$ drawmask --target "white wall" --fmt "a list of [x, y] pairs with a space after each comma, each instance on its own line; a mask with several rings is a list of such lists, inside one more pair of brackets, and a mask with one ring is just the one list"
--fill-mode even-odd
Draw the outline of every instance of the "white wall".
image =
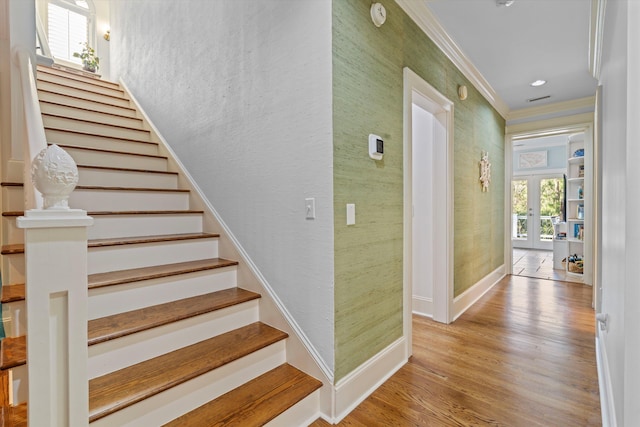
[[638, 326], [640, 319], [640, 294], [639, 273], [637, 267], [637, 263], [640, 256], [640, 224], [637, 219], [640, 208], [640, 173], [637, 168], [640, 163], [640, 103], [638, 99], [640, 92], [640, 4], [634, 0], [628, 1], [627, 18], [628, 31], [627, 38], [628, 42], [627, 51], [627, 93], [632, 94], [627, 100], [627, 162], [626, 243], [626, 253], [625, 268], [626, 272], [624, 308], [625, 322], [624, 408], [624, 418], [626, 425], [640, 426], [640, 346], [640, 330]]
[[640, 191], [638, 165], [640, 154], [638, 123], [639, 108], [637, 100], [640, 71], [637, 63], [640, 58], [637, 28], [640, 23], [640, 16], [637, 5], [632, 1], [615, 1], [607, 3], [601, 79], [602, 91], [602, 209], [602, 312], [609, 315], [609, 329], [601, 337], [608, 361], [607, 368], [611, 384], [615, 415], [618, 426], [631, 426], [640, 425], [640, 392], [640, 372], [638, 368], [640, 336], [638, 322], [640, 298], [637, 266], [640, 253], [640, 236], [637, 218], [640, 207]]
[[[329, 368], [333, 369], [334, 276], [333, 243], [333, 187], [331, 43], [331, 1], [266, 0], [256, 1], [219, 0], [144, 0], [132, 1], [114, 0], [111, 5], [111, 74], [113, 78], [122, 77], [241, 244], [318, 351]], [[305, 220], [305, 200], [309, 197], [316, 197], [316, 220]]]

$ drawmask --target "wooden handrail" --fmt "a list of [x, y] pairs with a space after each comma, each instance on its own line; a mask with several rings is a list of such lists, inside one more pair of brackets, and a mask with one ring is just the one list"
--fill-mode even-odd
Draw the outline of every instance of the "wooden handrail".
[[13, 56], [19, 70], [24, 112], [25, 123], [27, 132], [27, 137], [24, 142], [24, 186], [25, 210], [32, 209], [41, 209], [43, 205], [43, 200], [41, 195], [34, 188], [31, 176], [31, 164], [34, 157], [42, 150], [47, 148], [46, 138], [37, 95], [37, 90], [34, 72], [34, 66], [35, 62], [29, 49], [22, 47], [14, 48]]

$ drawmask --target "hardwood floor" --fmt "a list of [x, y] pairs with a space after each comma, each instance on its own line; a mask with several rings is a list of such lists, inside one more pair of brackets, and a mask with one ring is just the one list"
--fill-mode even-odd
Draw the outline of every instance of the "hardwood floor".
[[[592, 288], [581, 284], [507, 276], [453, 324], [444, 325], [422, 317], [413, 317], [413, 356], [404, 366], [342, 421], [339, 426], [564, 426], [601, 426], [601, 419], [595, 353], [595, 324], [591, 301]], [[324, 420], [317, 420], [311, 427], [329, 426]]]

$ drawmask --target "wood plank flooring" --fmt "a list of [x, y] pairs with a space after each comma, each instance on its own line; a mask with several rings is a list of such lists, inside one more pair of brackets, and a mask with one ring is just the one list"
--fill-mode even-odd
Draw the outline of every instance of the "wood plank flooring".
[[[337, 425], [344, 426], [601, 426], [601, 420], [595, 352], [595, 323], [591, 302], [592, 288], [582, 284], [509, 276], [498, 284], [454, 323], [447, 326], [416, 315], [413, 322], [413, 355], [410, 361]], [[318, 419], [311, 427], [329, 426], [327, 422]]]

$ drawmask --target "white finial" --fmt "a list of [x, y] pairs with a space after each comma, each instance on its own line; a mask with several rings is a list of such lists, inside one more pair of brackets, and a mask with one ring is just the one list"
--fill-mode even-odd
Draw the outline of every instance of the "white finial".
[[34, 158], [32, 162], [32, 178], [35, 188], [43, 194], [43, 209], [69, 210], [68, 201], [69, 196], [76, 186], [78, 182], [78, 172], [76, 164], [72, 157], [65, 151], [58, 146], [54, 144], [45, 149], [41, 150]]

